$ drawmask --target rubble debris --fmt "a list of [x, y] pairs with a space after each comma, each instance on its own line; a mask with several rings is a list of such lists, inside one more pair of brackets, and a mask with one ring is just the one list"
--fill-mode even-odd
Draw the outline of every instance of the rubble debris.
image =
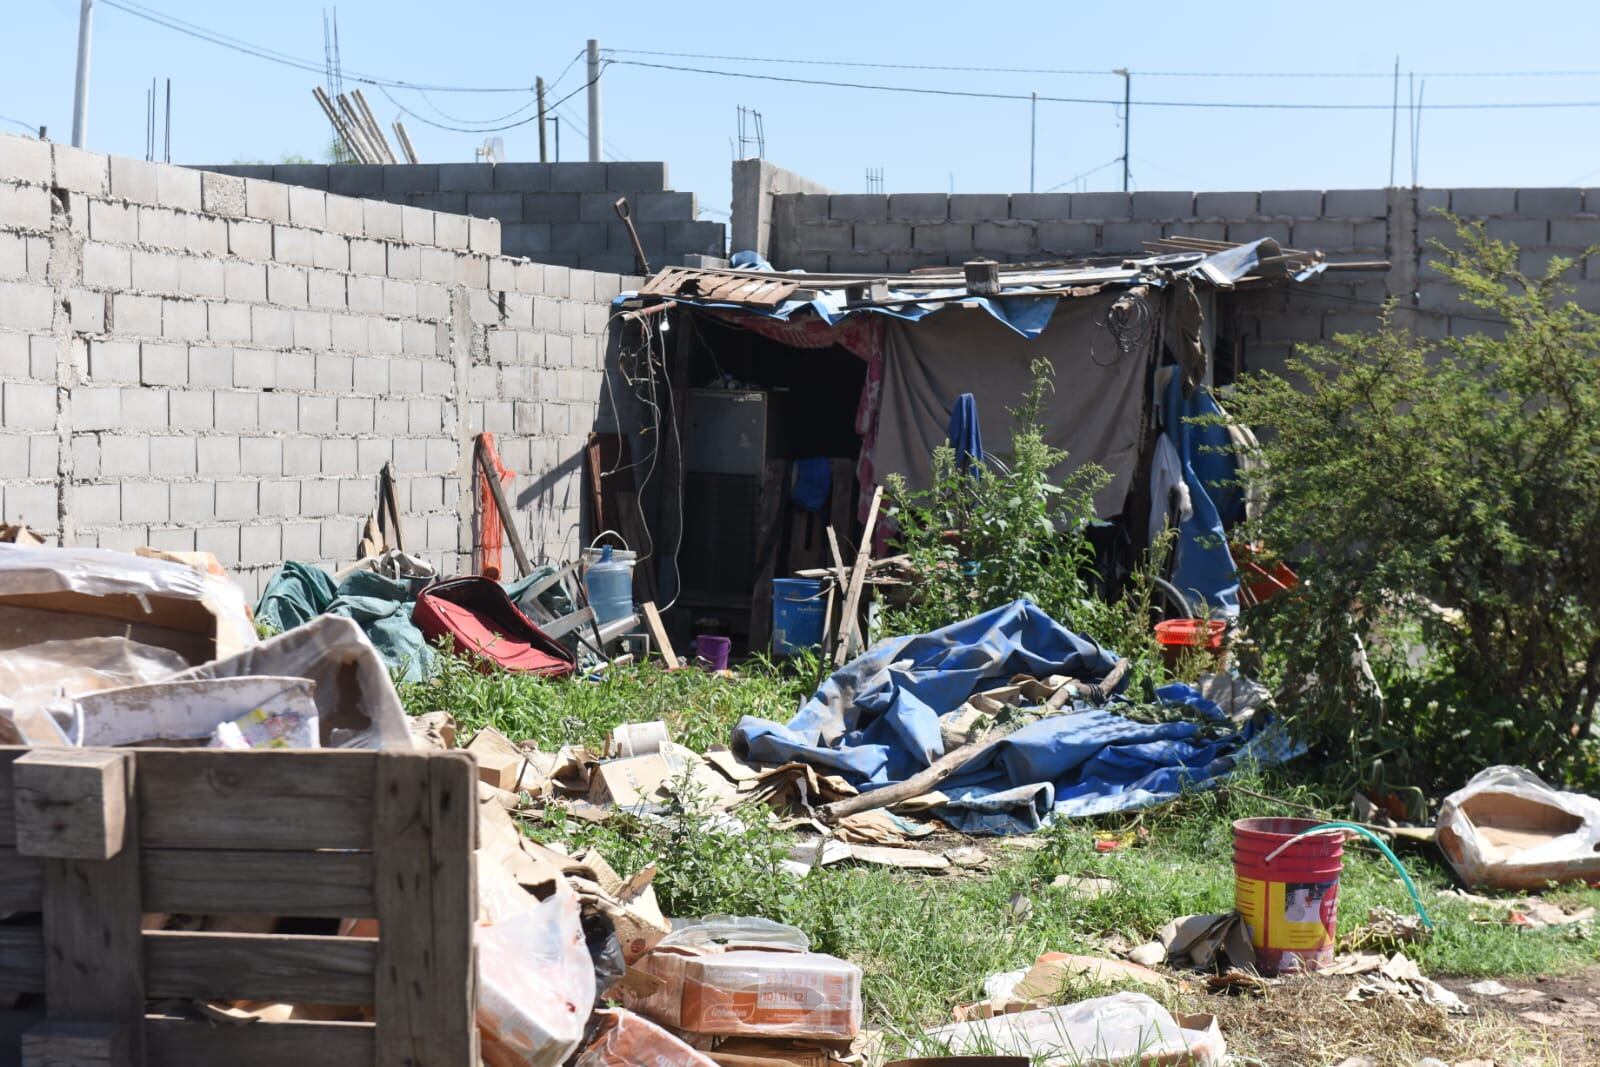
[[1466, 1014], [1468, 1007], [1453, 993], [1424, 976], [1416, 963], [1401, 953], [1396, 953], [1368, 979], [1352, 988], [1346, 996], [1346, 1000], [1354, 1002], [1368, 1001], [1384, 997], [1398, 997], [1402, 999], [1415, 1000], [1440, 1008], [1449, 1014]]
[[599, 1023], [594, 1039], [586, 1046], [573, 1063], [573, 1067], [705, 1067], [716, 1067], [716, 1061], [685, 1043], [665, 1029], [627, 1009], [609, 1009], [596, 1012]]
[[1525, 768], [1498, 766], [1483, 770], [1443, 802], [1437, 822], [1439, 847], [1467, 886], [1506, 889], [1539, 889], [1553, 882], [1600, 881], [1600, 800], [1585, 795], [1555, 790]]
[[1173, 967], [1200, 970], [1214, 970], [1224, 965], [1233, 967], [1255, 969], [1255, 955], [1244, 919], [1236, 911], [1218, 914], [1185, 916], [1170, 921], [1158, 934], [1166, 962]]
[[1378, 906], [1369, 910], [1367, 922], [1350, 932], [1340, 943], [1341, 950], [1347, 952], [1357, 952], [1373, 946], [1383, 946], [1392, 949], [1404, 944], [1420, 942], [1432, 936], [1432, 930], [1424, 926], [1418, 914], [1403, 915], [1383, 906]]
[[1103, 877], [1064, 874], [1054, 877], [1050, 887], [1064, 889], [1074, 895], [1094, 899], [1115, 892], [1119, 887], [1119, 883], [1112, 879]]

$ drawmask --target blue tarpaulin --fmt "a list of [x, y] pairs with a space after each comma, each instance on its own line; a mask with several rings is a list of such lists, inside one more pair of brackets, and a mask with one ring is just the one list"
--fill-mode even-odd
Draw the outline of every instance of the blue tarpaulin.
[[982, 465], [985, 461], [976, 397], [968, 391], [958, 396], [952, 409], [948, 429], [950, 444], [956, 455], [957, 469], [965, 474], [974, 464]]
[[1190, 419], [1221, 413], [1209, 391], [1203, 387], [1184, 397], [1181, 374], [1171, 374], [1163, 404], [1165, 431], [1177, 451], [1192, 504], [1192, 514], [1180, 523], [1172, 582], [1196, 607], [1203, 603], [1208, 611], [1230, 617], [1238, 615], [1238, 580], [1221, 516], [1213, 495], [1236, 492], [1229, 484], [1235, 472], [1231, 441], [1224, 425], [1195, 425]]
[[[945, 753], [939, 721], [975, 695], [1005, 684], [1014, 676], [1068, 675], [1091, 683], [1104, 677], [1119, 657], [1052, 620], [1031, 602], [1021, 600], [927, 634], [884, 641], [830, 677], [787, 725], [746, 716], [734, 729], [732, 749], [743, 758], [760, 763], [804, 762], [840, 775], [863, 792], [902, 781], [926, 768]], [[1255, 736], [1254, 729], [1208, 728], [1194, 722], [1140, 723], [1104, 709], [1081, 706], [1022, 727], [939, 787], [948, 800], [932, 812], [965, 833], [1030, 833], [1048, 819], [1126, 810], [1172, 799], [1184, 790], [1226, 777], [1241, 756], [1254, 749], [1264, 763], [1284, 756], [1283, 746], [1268, 748], [1269, 735]], [[1164, 701], [1216, 708], [1187, 686], [1163, 687]]]

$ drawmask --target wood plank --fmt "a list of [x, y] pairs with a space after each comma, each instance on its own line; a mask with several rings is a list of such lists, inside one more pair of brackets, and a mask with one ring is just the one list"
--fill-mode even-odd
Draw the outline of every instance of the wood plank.
[[140, 842], [147, 848], [236, 849], [243, 843], [256, 850], [369, 849], [372, 845], [372, 802], [376, 752], [351, 750], [238, 752], [195, 749], [143, 750], [139, 750], [138, 800]]
[[0, 849], [0, 914], [19, 911], [40, 911], [42, 897], [42, 875], [38, 858], [22, 856], [13, 849]]
[[[857, 617], [867, 567], [871, 559], [872, 541], [883, 493], [882, 485], [875, 487], [849, 583], [842, 609], [841, 634], [849, 633], [849, 627], [858, 626]], [[834, 657], [835, 667], [843, 666], [849, 657], [850, 644], [849, 640], [841, 640]]]
[[337, 1064], [341, 1067], [376, 1067], [376, 1028], [370, 1023], [292, 1021], [229, 1026], [173, 1018], [148, 1016], [144, 1025], [149, 1063], [163, 1067], [281, 1067], [298, 1064], [312, 1065]]
[[126, 781], [132, 757], [128, 753], [107, 749], [39, 748], [14, 761], [13, 797], [17, 823], [17, 850], [27, 856], [104, 861], [116, 855], [125, 837], [126, 798], [130, 795]]
[[121, 1024], [130, 1028], [135, 1063], [143, 1062], [142, 1030], [137, 1024], [143, 1018], [145, 1001], [141, 927], [140, 850], [137, 785], [147, 769], [129, 752], [121, 752], [123, 765], [112, 779], [118, 791], [104, 796], [109, 809], [97, 821], [119, 830], [114, 855], [104, 860], [47, 858], [42, 861], [44, 894], [41, 931], [48, 948], [44, 970], [47, 1019], [57, 1021]]
[[670, 670], [679, 668], [682, 664], [674, 649], [663, 623], [656, 605], [653, 601], [646, 601], [641, 604], [641, 608], [647, 629], [661, 656], [666, 667]]
[[145, 909], [152, 912], [196, 914], [227, 913], [336, 918], [371, 918], [377, 915], [373, 886], [374, 856], [363, 852], [325, 851], [293, 852], [145, 849], [143, 853], [142, 888]]
[[252, 934], [152, 932], [145, 935], [146, 991], [150, 997], [268, 1000], [318, 1004], [361, 1005], [372, 1004], [378, 941], [370, 938]]
[[483, 434], [479, 434], [476, 439], [474, 454], [477, 467], [489, 489], [506, 538], [512, 550], [518, 569], [518, 578], [526, 576], [532, 569], [521, 535], [516, 523], [516, 515], [509, 506], [498, 474], [491, 465], [485, 450]]
[[375, 886], [381, 935], [375, 997], [377, 1062], [412, 1067], [451, 1067], [476, 1061], [476, 980], [471, 936], [476, 912], [472, 855], [476, 823], [475, 772], [467, 754], [445, 753], [430, 757], [388, 751], [377, 756]]
[[27, 747], [0, 747], [0, 846], [10, 847], [16, 844], [13, 762], [29, 751]]
[[0, 995], [9, 998], [17, 995], [43, 993], [45, 989], [43, 932], [40, 926], [2, 926], [0, 930]]

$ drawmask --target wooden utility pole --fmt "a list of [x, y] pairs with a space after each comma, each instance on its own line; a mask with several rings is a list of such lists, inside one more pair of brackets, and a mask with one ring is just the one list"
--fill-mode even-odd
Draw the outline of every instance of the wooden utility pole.
[[536, 77], [536, 92], [538, 116], [538, 131], [539, 159], [541, 163], [548, 162], [546, 142], [546, 126], [545, 85], [543, 77]]

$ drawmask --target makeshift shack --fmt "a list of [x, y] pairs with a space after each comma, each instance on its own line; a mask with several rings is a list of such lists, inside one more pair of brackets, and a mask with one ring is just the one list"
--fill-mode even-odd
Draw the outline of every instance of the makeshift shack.
[[[767, 647], [773, 578], [841, 563], [826, 535], [831, 525], [848, 552], [859, 539], [876, 488], [897, 471], [913, 490], [928, 487], [932, 449], [962, 431], [1002, 458], [1008, 450], [1013, 408], [1031, 385], [1035, 360], [1048, 361], [1055, 383], [1043, 413], [1047, 441], [1070, 455], [1058, 476], [1091, 461], [1112, 475], [1096, 498], [1101, 574], [1124, 574], [1165, 518], [1169, 489], [1226, 472], [1204, 447], [1212, 431], [1189, 431], [1183, 418], [1216, 409], [1207, 386], [1229, 382], [1243, 365], [1242, 346], [1216, 329], [1231, 318], [1218, 304], [1237, 288], [1299, 282], [1333, 267], [1319, 253], [1285, 250], [1269, 238], [1244, 245], [1175, 237], [1148, 245], [1146, 256], [1033, 265], [998, 265], [987, 260], [899, 276], [777, 273], [750, 252], [734, 256], [734, 269], [667, 268], [617, 300], [623, 326], [621, 376], [651, 421], [631, 438], [649, 451], [635, 462], [621, 437], [598, 443], [591, 468], [595, 529], [610, 527], [654, 550], [636, 578], [663, 607], [675, 641], [699, 633], [727, 634], [752, 650]], [[1243, 502], [1226, 493], [1173, 516], [1182, 531], [1174, 581], [1189, 599], [1226, 615], [1237, 607], [1234, 566], [1212, 535], [1243, 510]]]

